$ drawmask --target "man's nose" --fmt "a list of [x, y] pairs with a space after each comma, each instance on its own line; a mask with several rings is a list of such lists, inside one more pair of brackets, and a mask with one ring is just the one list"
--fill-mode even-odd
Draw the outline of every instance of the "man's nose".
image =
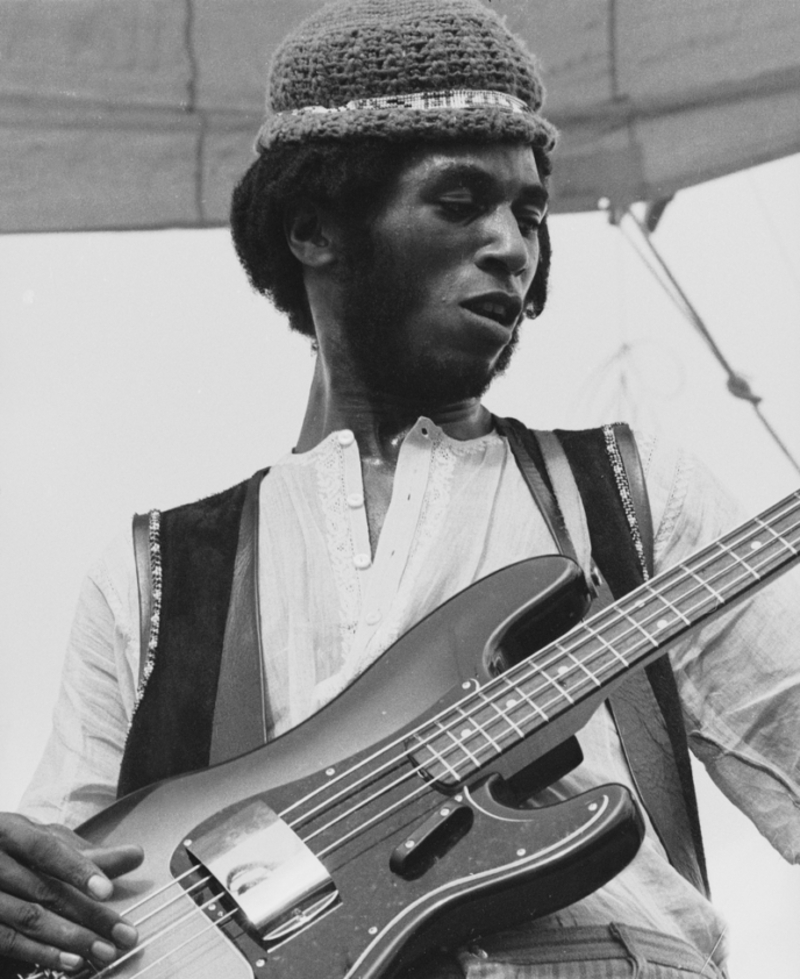
[[510, 207], [505, 206], [497, 208], [486, 217], [486, 240], [478, 257], [478, 264], [482, 267], [494, 267], [499, 264], [508, 275], [521, 275], [530, 267], [534, 269], [537, 255], [536, 238], [528, 238], [523, 234], [516, 217]]

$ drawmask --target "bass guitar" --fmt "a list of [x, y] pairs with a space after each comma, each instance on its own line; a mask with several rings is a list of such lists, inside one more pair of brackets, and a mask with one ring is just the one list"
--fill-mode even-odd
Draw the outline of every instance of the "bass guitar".
[[[147, 856], [141, 868], [117, 881], [111, 905], [137, 924], [140, 946], [92, 976], [104, 979], [331, 979], [387, 979], [435, 948], [459, 946], [480, 934], [552, 912], [584, 897], [618, 873], [635, 855], [643, 834], [642, 817], [626, 788], [608, 784], [555, 806], [533, 809], [518, 805], [513, 790], [524, 774], [546, 783], [563, 773], [563, 748], [628, 672], [648, 664], [678, 638], [766, 583], [800, 557], [800, 491], [583, 622], [590, 599], [580, 570], [567, 558], [548, 556], [520, 562], [479, 581], [416, 625], [331, 704], [271, 744], [214, 768], [162, 782], [129, 795], [83, 825], [78, 832], [94, 843], [142, 842]], [[30, 979], [54, 974], [26, 971]]]

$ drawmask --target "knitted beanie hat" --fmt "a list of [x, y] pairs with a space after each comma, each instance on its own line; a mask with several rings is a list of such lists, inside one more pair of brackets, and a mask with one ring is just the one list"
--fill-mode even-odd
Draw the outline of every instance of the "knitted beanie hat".
[[534, 58], [496, 16], [478, 0], [335, 0], [304, 21], [277, 49], [270, 70], [266, 117], [255, 146], [260, 151], [276, 145], [326, 138], [382, 137], [391, 140], [455, 138], [522, 142], [552, 149], [557, 132], [539, 113], [544, 93]]

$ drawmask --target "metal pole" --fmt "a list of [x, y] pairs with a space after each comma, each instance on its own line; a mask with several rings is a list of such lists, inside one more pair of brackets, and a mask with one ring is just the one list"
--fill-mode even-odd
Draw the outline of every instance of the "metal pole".
[[[727, 375], [727, 388], [733, 396], [750, 402], [759, 420], [796, 472], [800, 473], [800, 465], [778, 434], [763, 414], [761, 407], [762, 398], [753, 392], [747, 379], [733, 368], [714, 339], [699, 313], [694, 307], [664, 259], [653, 243], [649, 230], [628, 206], [621, 216], [611, 214], [612, 223], [616, 224], [642, 260], [684, 316], [702, 337]], [[638, 242], [628, 234], [623, 222], [627, 219], [637, 230], [647, 252], [643, 251]]]

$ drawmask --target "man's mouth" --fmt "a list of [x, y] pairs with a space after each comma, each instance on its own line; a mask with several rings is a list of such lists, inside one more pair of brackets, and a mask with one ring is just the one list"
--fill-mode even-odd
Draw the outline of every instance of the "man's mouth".
[[512, 328], [519, 318], [522, 310], [522, 302], [518, 296], [501, 292], [494, 292], [472, 298], [460, 303], [463, 307], [476, 314], [492, 320], [505, 328]]

